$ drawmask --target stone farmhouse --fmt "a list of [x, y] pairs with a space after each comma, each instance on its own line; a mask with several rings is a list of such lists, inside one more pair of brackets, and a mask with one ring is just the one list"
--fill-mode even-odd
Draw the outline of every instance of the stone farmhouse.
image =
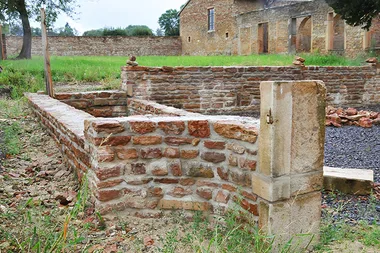
[[360, 28], [347, 25], [324, 0], [279, 0], [267, 6], [262, 0], [189, 0], [180, 12], [180, 32], [182, 40], [182, 53], [186, 55], [216, 55], [220, 54], [235, 55], [246, 55], [260, 53], [278, 53], [317, 52], [324, 53], [333, 52], [350, 56], [354, 56], [370, 49], [380, 51], [380, 17], [374, 20], [371, 29], [367, 31]]

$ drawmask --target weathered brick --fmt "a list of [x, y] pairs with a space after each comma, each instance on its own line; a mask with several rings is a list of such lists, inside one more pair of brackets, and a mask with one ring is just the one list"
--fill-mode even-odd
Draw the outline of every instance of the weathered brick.
[[180, 153], [178, 148], [175, 148], [169, 147], [165, 149], [163, 156], [169, 158], [178, 158], [180, 157]]
[[183, 185], [184, 186], [194, 185], [196, 182], [196, 180], [192, 178], [181, 178], [179, 182], [179, 184]]
[[134, 179], [129, 179], [129, 178], [125, 180], [127, 184], [132, 185], [142, 185], [147, 184], [153, 180], [153, 178], [149, 178], [150, 177], [146, 178]]
[[197, 150], [181, 150], [181, 158], [186, 159], [192, 159], [196, 158], [199, 154], [199, 151]]
[[253, 201], [257, 201], [257, 195], [250, 193], [246, 191], [242, 191], [241, 194], [242, 196]]
[[116, 165], [116, 166], [108, 168], [97, 168], [95, 171], [95, 173], [99, 180], [105, 180], [114, 177], [119, 177], [121, 174], [123, 170], [123, 165]]
[[226, 182], [229, 178], [229, 171], [228, 169], [224, 170], [222, 167], [218, 167], [217, 169], [217, 173], [222, 180], [226, 180]]
[[257, 204], [253, 204], [248, 201], [245, 199], [240, 199], [236, 197], [234, 197], [234, 201], [236, 202], [244, 209], [256, 216], [259, 216], [258, 208]]
[[251, 171], [255, 171], [256, 169], [256, 164], [257, 162], [253, 160], [242, 158], [240, 158], [239, 161], [239, 165], [241, 169], [249, 170]]
[[214, 188], [219, 188], [220, 186], [220, 184], [213, 182], [212, 182], [208, 180], [197, 180], [196, 184], [198, 188], [199, 187], [205, 186], [209, 187]]
[[129, 122], [130, 126], [132, 131], [140, 134], [144, 134], [154, 132], [156, 129], [156, 124], [155, 122], [145, 121], [136, 121], [134, 122]]
[[231, 150], [235, 153], [240, 154], [244, 154], [246, 150], [245, 147], [235, 143], [231, 143], [227, 144], [227, 149]]
[[202, 197], [203, 198], [208, 200], [212, 199], [212, 190], [208, 188], [197, 188], [196, 192], [198, 196]]
[[146, 167], [145, 163], [132, 163], [131, 166], [131, 170], [132, 174], [137, 175], [147, 174], [146, 173]]
[[231, 192], [236, 192], [237, 188], [235, 186], [228, 184], [223, 184], [222, 186], [222, 190], [223, 189], [227, 190]]
[[210, 130], [209, 125], [207, 120], [200, 120], [198, 121], [189, 121], [188, 124], [188, 128], [189, 134], [196, 137], [205, 138], [210, 136]]
[[185, 196], [190, 195], [192, 194], [192, 190], [188, 188], [185, 189], [185, 188], [177, 186], [170, 190], [167, 194], [171, 196], [180, 198]]
[[214, 177], [214, 173], [212, 169], [213, 168], [207, 167], [201, 164], [197, 166], [195, 165], [190, 167], [187, 173], [188, 176], [197, 177], [212, 178]]
[[215, 198], [215, 201], [221, 203], [227, 204], [229, 200], [230, 195], [229, 193], [222, 190], [219, 190]]
[[162, 156], [162, 152], [160, 148], [142, 148], [144, 149], [140, 149], [140, 157], [144, 159], [148, 159], [161, 158]]
[[100, 190], [97, 192], [97, 196], [98, 200], [103, 201], [107, 201], [118, 198], [122, 195], [123, 190], [119, 189], [118, 190], [114, 189], [110, 190]]
[[179, 162], [170, 162], [168, 166], [173, 176], [182, 176], [183, 173], [182, 172], [181, 163]]
[[152, 145], [161, 144], [162, 142], [162, 137], [160, 136], [134, 136], [133, 139], [133, 144], [138, 145]]
[[125, 129], [123, 125], [119, 122], [115, 120], [98, 120], [92, 122], [92, 126], [96, 132], [100, 133], [104, 132], [105, 133], [111, 134], [115, 134], [123, 132]]
[[171, 121], [167, 122], [160, 122], [158, 123], [158, 127], [167, 134], [173, 135], [177, 135], [182, 134], [182, 133], [185, 129], [185, 123], [181, 121]]
[[166, 144], [171, 145], [177, 146], [181, 145], [192, 144], [193, 138], [177, 137], [166, 137], [164, 140]]
[[213, 124], [213, 125], [215, 132], [222, 136], [226, 137], [227, 138], [241, 140], [246, 141], [251, 143], [255, 143], [257, 139], [258, 133], [258, 129], [254, 127], [246, 127], [238, 123], [226, 122], [217, 122]]
[[113, 187], [118, 185], [124, 181], [123, 179], [115, 179], [113, 180], [97, 182], [97, 186], [99, 189]]
[[115, 156], [115, 154], [113, 150], [108, 146], [103, 146], [105, 147], [99, 147], [97, 150], [97, 158], [98, 162], [112, 162], [114, 160]]
[[157, 167], [153, 169], [152, 170], [152, 174], [155, 176], [164, 176], [168, 175], [168, 171], [167, 168], [161, 168]]
[[115, 147], [115, 150], [118, 158], [123, 160], [134, 159], [138, 158], [138, 154], [136, 149], [132, 148], [122, 147], [122, 146], [120, 147]]
[[130, 142], [131, 138], [130, 136], [107, 136], [109, 137], [99, 138], [99, 137], [92, 139], [94, 140], [94, 144], [98, 146], [111, 146], [126, 145]]
[[210, 210], [211, 206], [208, 202], [185, 201], [179, 200], [173, 200], [161, 199], [158, 205], [158, 208], [163, 209], [182, 209], [186, 210], [205, 211]]
[[150, 187], [148, 190], [148, 197], [162, 197], [164, 195], [163, 190], [162, 188], [158, 187]]
[[234, 155], [230, 154], [228, 158], [229, 165], [232, 166], [238, 166], [238, 157], [237, 157]]
[[250, 187], [251, 185], [251, 178], [250, 174], [245, 172], [240, 172], [232, 171], [230, 172], [231, 178], [231, 180], [239, 185], [244, 186]]
[[226, 160], [226, 158], [225, 154], [221, 153], [213, 152], [205, 152], [201, 154], [201, 158], [206, 161], [214, 163], [218, 163], [222, 162]]
[[171, 178], [155, 178], [154, 181], [155, 183], [170, 184], [177, 184], [179, 183], [179, 179]]
[[216, 149], [221, 150], [225, 149], [226, 142], [225, 144], [225, 142], [217, 141], [205, 141], [204, 144], [205, 147], [211, 149]]

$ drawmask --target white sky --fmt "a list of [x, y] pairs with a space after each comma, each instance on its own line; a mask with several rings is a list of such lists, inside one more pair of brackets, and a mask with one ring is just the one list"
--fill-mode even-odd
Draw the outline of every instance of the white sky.
[[[159, 17], [168, 9], [175, 9], [179, 10], [181, 5], [185, 3], [188, 0], [77, 0], [77, 2], [81, 7], [75, 10], [79, 15], [75, 15], [72, 19], [63, 14], [60, 15], [57, 21], [54, 25], [54, 28], [63, 27], [67, 21], [70, 25], [70, 26], [76, 29], [81, 36], [84, 31], [106, 27], [126, 27], [129, 25], [146, 25], [155, 32], [158, 27], [159, 29], [158, 21]], [[39, 23], [32, 22], [32, 27], [39, 27]]]

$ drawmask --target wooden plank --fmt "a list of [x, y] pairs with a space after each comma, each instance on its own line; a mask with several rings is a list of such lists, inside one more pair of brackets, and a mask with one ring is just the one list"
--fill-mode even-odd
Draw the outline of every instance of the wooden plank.
[[54, 97], [54, 92], [52, 79], [50, 63], [50, 57], [48, 49], [47, 31], [46, 26], [46, 17], [44, 8], [41, 8], [41, 22], [42, 42], [42, 50], [44, 58], [45, 80], [47, 94], [51, 97]]
[[1, 59], [4, 60], [6, 59], [5, 54], [3, 39], [2, 32], [2, 26], [0, 23], [0, 44], [1, 50], [0, 48], [1, 52]]

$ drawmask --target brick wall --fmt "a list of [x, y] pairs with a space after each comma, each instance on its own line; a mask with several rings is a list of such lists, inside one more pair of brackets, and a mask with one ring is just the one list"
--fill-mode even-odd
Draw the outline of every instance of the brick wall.
[[[180, 37], [166, 37], [128, 36], [87, 37], [85, 36], [61, 37], [53, 36], [48, 38], [50, 54], [61, 56], [67, 55], [74, 56], [84, 56], [91, 55], [95, 56], [100, 55], [127, 56], [134, 55], [138, 56], [147, 55], [180, 55], [182, 49]], [[6, 37], [7, 55], [16, 55], [21, 51], [22, 43], [22, 37], [10, 36]], [[42, 46], [41, 37], [32, 37], [32, 55], [42, 55]]]
[[117, 117], [128, 116], [127, 100], [127, 96], [126, 92], [113, 90], [109, 90], [105, 91], [97, 91], [69, 93], [56, 93], [55, 96], [56, 99], [74, 107], [74, 108], [82, 110], [96, 117]]
[[91, 166], [89, 150], [89, 146], [85, 139], [83, 129], [84, 131], [84, 119], [92, 118], [94, 117], [89, 114], [53, 99], [46, 95], [29, 94], [25, 94], [33, 111], [37, 117], [46, 128], [48, 132], [55, 141], [63, 156], [65, 163], [73, 169], [74, 169], [79, 180], [81, 179], [83, 174], [88, 172]]
[[327, 90], [327, 100], [329, 105], [350, 106], [356, 106], [376, 104], [380, 103], [380, 76], [375, 66], [351, 67], [306, 67], [302, 68], [294, 67], [181, 67], [171, 68], [167, 67], [157, 68], [150, 68], [149, 67], [122, 67], [122, 89], [126, 89], [128, 84], [133, 86], [134, 98], [154, 101], [166, 105], [184, 109], [192, 112], [229, 114], [254, 111], [258, 111], [260, 104], [260, 93], [259, 86], [261, 81], [276, 80], [324, 80]]

